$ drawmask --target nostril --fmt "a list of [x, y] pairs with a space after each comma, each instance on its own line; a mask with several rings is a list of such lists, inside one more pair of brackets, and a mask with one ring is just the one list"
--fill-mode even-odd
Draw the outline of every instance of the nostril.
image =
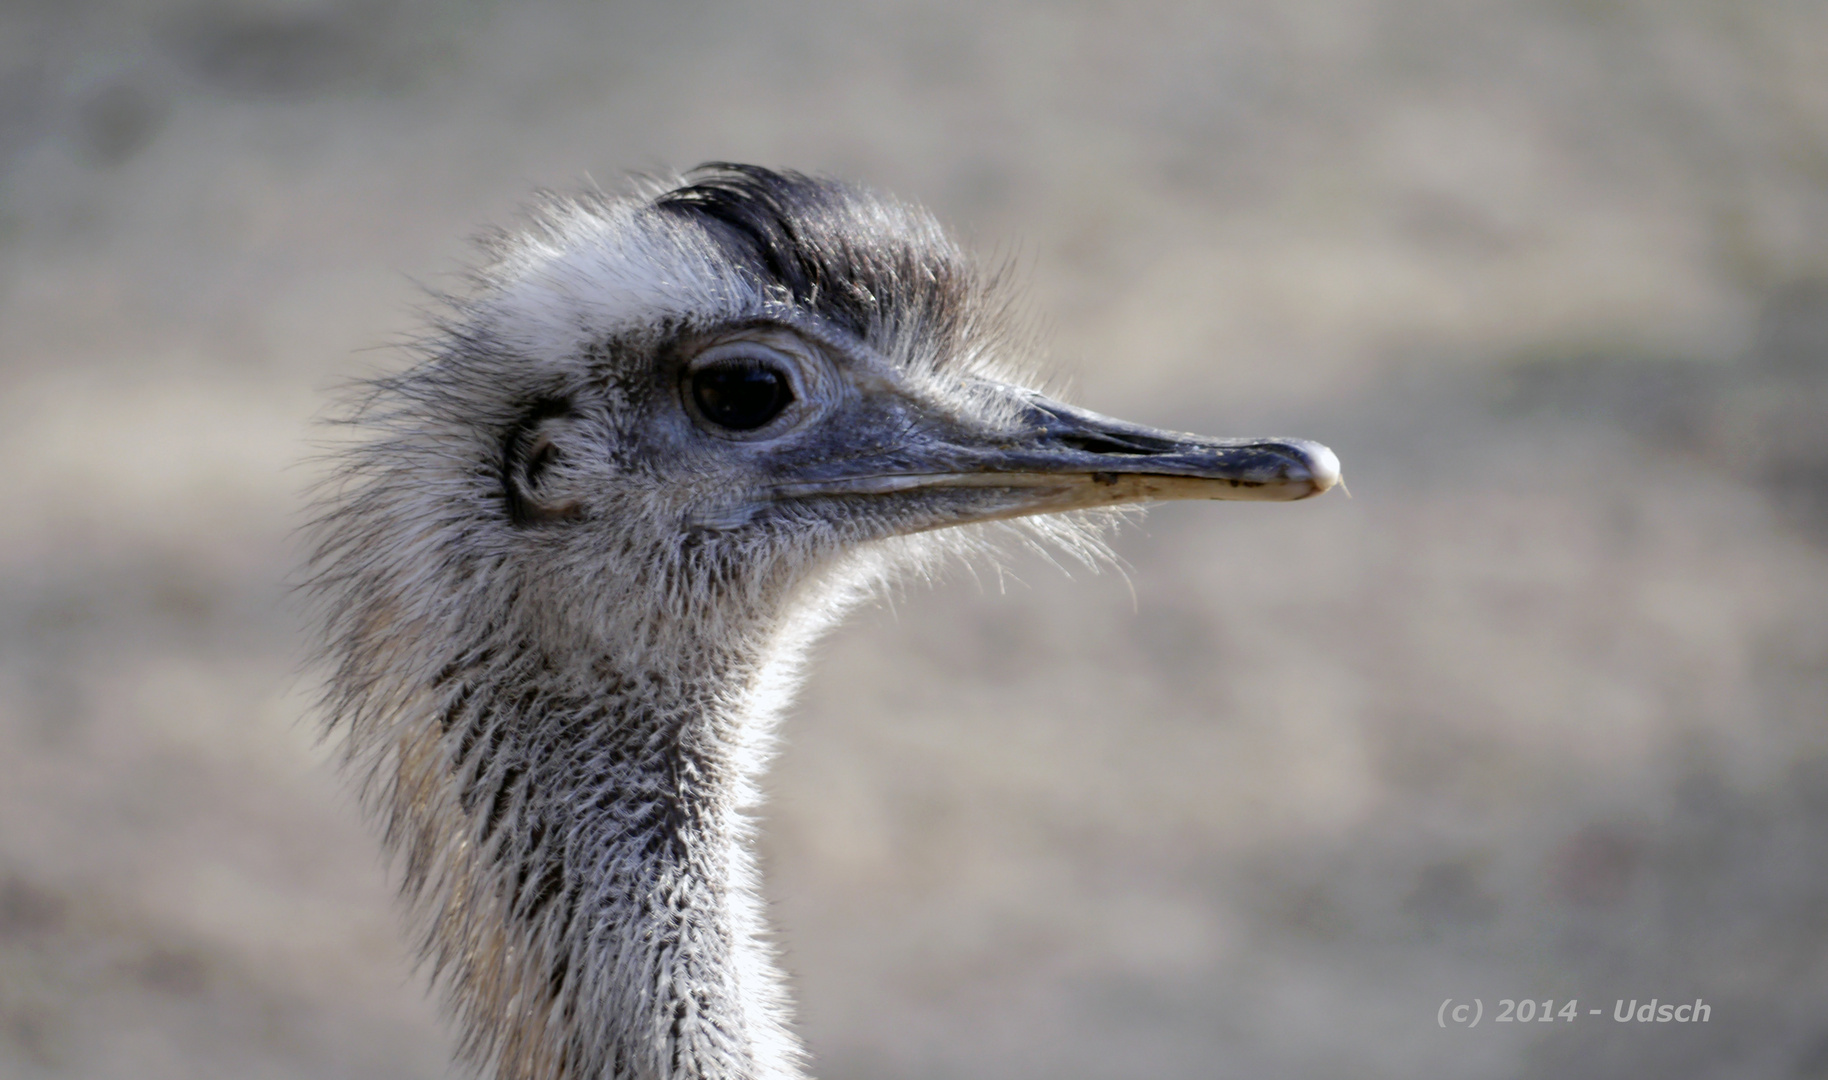
[[1070, 433], [1056, 436], [1056, 441], [1061, 445], [1084, 452], [1103, 455], [1142, 456], [1175, 452], [1185, 448], [1171, 440], [1130, 433]]

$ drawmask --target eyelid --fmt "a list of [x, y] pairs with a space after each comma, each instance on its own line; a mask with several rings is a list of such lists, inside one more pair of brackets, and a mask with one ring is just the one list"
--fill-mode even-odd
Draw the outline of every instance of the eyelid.
[[748, 340], [735, 340], [713, 345], [696, 354], [686, 365], [685, 374], [689, 376], [707, 367], [735, 363], [751, 366], [766, 366], [772, 363], [782, 369], [792, 378], [798, 375], [801, 364], [790, 354], [762, 343]]
[[748, 368], [754, 370], [774, 370], [780, 372], [787, 381], [789, 391], [795, 401], [808, 400], [807, 374], [801, 361], [796, 357], [758, 342], [739, 340], [720, 343], [703, 350], [688, 361], [682, 373], [681, 388], [688, 388], [694, 376], [709, 369], [720, 367]]
[[762, 371], [778, 371], [791, 383], [792, 375], [783, 365], [773, 362], [771, 358], [763, 358], [745, 354], [717, 357], [705, 362], [692, 365], [687, 372], [688, 379], [706, 371], [720, 368]]

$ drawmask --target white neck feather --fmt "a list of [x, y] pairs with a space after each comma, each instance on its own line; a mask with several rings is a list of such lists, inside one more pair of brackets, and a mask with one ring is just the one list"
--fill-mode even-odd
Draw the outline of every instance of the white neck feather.
[[[756, 780], [767, 765], [776, 717], [797, 683], [801, 654], [858, 590], [842, 586], [786, 607], [798, 616], [759, 621], [719, 642], [668, 643], [666, 664], [619, 664], [612, 653], [551, 653], [521, 635], [487, 633], [449, 661], [382, 724], [365, 729], [375, 740], [370, 796], [388, 823], [388, 843], [403, 856], [406, 891], [436, 977], [466, 1036], [465, 1056], [512, 1080], [615, 1077], [630, 1080], [790, 1080], [801, 1076], [799, 1047], [787, 1029], [786, 991], [770, 956], [750, 839]], [[358, 719], [349, 743], [368, 742]]]

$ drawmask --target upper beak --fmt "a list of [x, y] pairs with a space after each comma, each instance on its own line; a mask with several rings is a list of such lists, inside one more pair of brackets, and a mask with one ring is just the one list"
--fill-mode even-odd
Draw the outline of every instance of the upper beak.
[[1324, 493], [1340, 482], [1340, 463], [1332, 451], [1317, 442], [1296, 438], [1220, 439], [1144, 427], [1083, 410], [1023, 390], [1023, 408], [1017, 424], [992, 434], [932, 433], [917, 446], [904, 446], [878, 457], [849, 460], [773, 488], [776, 499], [831, 495], [868, 495], [950, 488], [1000, 489], [1007, 497], [987, 500], [969, 520], [988, 520], [1075, 509], [1179, 499], [1292, 501]]

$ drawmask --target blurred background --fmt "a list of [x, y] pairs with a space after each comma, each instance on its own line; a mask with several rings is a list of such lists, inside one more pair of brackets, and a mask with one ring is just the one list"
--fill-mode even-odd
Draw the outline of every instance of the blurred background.
[[[526, 194], [725, 158], [837, 174], [928, 204], [979, 252], [1020, 262], [1078, 402], [1135, 420], [1210, 433], [1307, 435], [1338, 449], [1354, 495], [1290, 506], [1173, 504], [1118, 534], [1125, 573], [1063, 573], [1029, 556], [859, 614], [824, 646], [772, 777], [764, 838], [769, 896], [821, 1078], [1828, 1077], [1828, 6], [1813, 0], [1348, 0], [1079, 3], [436, 3], [409, 0], [7, 0], [0, 8], [0, 436], [9, 488], [0, 523], [0, 1077], [444, 1077], [450, 1044], [400, 942], [383, 863], [317, 741], [288, 593], [313, 421], [340, 380], [399, 364], [426, 286], [452, 286], [477, 226], [511, 220]], [[1706, 1025], [1615, 1024], [1615, 999], [1709, 1002]], [[1578, 1022], [1496, 1024], [1498, 999], [1579, 1000]], [[1436, 1026], [1443, 999], [1483, 999], [1486, 1021], [1470, 1032]]]

